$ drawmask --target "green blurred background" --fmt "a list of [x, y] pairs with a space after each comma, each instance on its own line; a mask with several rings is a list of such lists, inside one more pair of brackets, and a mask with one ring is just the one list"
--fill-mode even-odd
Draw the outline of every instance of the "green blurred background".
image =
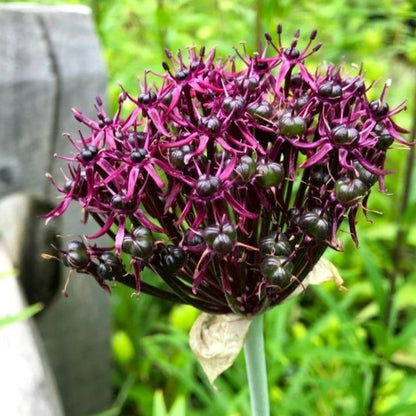
[[[305, 294], [267, 313], [266, 318], [266, 341], [272, 416], [361, 416], [368, 415], [391, 416], [412, 416], [416, 415], [416, 231], [416, 203], [415, 174], [410, 185], [405, 180], [409, 150], [397, 146], [389, 152], [388, 168], [396, 172], [387, 179], [388, 195], [374, 191], [369, 206], [372, 225], [361, 215], [359, 227], [360, 249], [356, 249], [346, 232], [339, 233], [345, 244], [345, 253], [326, 252], [326, 256], [337, 266], [349, 290], [341, 293], [331, 284], [308, 289]], [[85, 4], [91, 7], [109, 71], [109, 107], [114, 109], [119, 91], [117, 80], [134, 95], [138, 92], [137, 78], [147, 69], [161, 73], [165, 46], [174, 51], [193, 44], [209, 48], [216, 46], [219, 56], [229, 56], [240, 41], [246, 41], [248, 51], [253, 51], [263, 44], [263, 32], [275, 33], [276, 23], [283, 23], [283, 38], [288, 45], [296, 28], [301, 28], [301, 42], [306, 42], [311, 29], [318, 28], [318, 40], [325, 45], [312, 59], [317, 63], [324, 61], [345, 62], [346, 70], [363, 62], [367, 80], [381, 80], [374, 88], [375, 98], [388, 78], [393, 81], [387, 100], [392, 106], [406, 99], [409, 109], [396, 118], [399, 123], [410, 129], [413, 123], [416, 53], [416, 2], [395, 0], [298, 0], [131, 0], [111, 1], [107, 0], [63, 1], [39, 1], [46, 4]], [[168, 304], [145, 296], [131, 297], [132, 290], [117, 286], [112, 294], [114, 375], [114, 406], [102, 415], [178, 416], [191, 415], [249, 416], [249, 402], [243, 357], [217, 381], [218, 392], [211, 388], [187, 345], [187, 334], [198, 313], [193, 308]], [[402, 195], [408, 191], [407, 205], [401, 208]]]

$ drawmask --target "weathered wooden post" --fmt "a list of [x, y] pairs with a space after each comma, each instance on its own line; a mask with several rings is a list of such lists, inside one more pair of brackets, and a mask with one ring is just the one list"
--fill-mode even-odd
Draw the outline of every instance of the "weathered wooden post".
[[[52, 157], [54, 153], [68, 154], [69, 145], [60, 133], [69, 132], [75, 135], [80, 126], [72, 118], [71, 107], [77, 107], [87, 114], [92, 113], [95, 95], [105, 96], [106, 72], [89, 8], [79, 6], [52, 7], [18, 4], [8, 4], [0, 6], [0, 145], [0, 195], [3, 199], [0, 205], [0, 233], [14, 264], [21, 272], [20, 278], [30, 302], [38, 301], [49, 302], [51, 291], [58, 287], [59, 273], [51, 272], [46, 276], [39, 261], [40, 255], [52, 233], [43, 227], [42, 222], [36, 217], [54, 194], [44, 175], [46, 171], [59, 175], [59, 160]], [[57, 384], [65, 414], [70, 416], [86, 415], [106, 409], [111, 403], [110, 335], [109, 297], [95, 286], [94, 282], [82, 276], [74, 276], [69, 291], [70, 296], [67, 300], [57, 294], [36, 319], [37, 329], [41, 335], [48, 360]], [[80, 214], [74, 209], [72, 217], [60, 226], [60, 235], [76, 235], [86, 231], [80, 223]], [[43, 287], [49, 290], [34, 290]], [[17, 191], [21, 194], [9, 196]]]

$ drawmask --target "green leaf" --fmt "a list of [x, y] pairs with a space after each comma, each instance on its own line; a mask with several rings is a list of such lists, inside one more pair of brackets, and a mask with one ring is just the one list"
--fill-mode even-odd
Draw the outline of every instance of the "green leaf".
[[157, 390], [154, 395], [153, 404], [153, 410], [152, 415], [155, 416], [168, 416], [166, 406], [164, 401], [163, 392], [159, 390]]
[[6, 316], [0, 318], [0, 327], [27, 319], [31, 317], [41, 311], [44, 307], [42, 303], [37, 303], [27, 307], [21, 311], [15, 314]]

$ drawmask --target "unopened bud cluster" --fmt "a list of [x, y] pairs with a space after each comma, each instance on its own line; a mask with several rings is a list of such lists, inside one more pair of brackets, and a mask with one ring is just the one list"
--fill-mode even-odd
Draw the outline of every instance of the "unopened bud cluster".
[[[311, 46], [316, 36], [315, 30], [303, 50], [298, 47], [298, 30], [288, 48], [281, 45], [281, 25], [277, 28], [278, 40], [275, 44], [270, 35], [266, 35], [267, 45], [263, 52], [250, 56], [244, 51], [226, 60], [215, 59], [215, 52], [190, 48], [187, 60], [168, 51], [160, 85], [149, 85], [147, 77], [137, 98], [123, 90], [119, 98], [119, 107], [112, 119], [104, 112], [101, 99], [97, 99], [97, 120], [93, 120], [74, 109], [75, 118], [89, 128], [89, 134], [73, 141], [74, 155], [61, 158], [69, 163], [63, 186], [55, 185], [63, 195], [61, 203], [45, 217], [49, 219], [63, 214], [72, 201], [79, 203], [87, 217], [96, 220], [100, 230], [81, 241], [72, 241], [62, 253], [64, 263], [75, 270], [90, 274], [105, 288], [108, 281], [117, 280], [143, 292], [180, 302], [188, 303], [211, 313], [258, 313], [283, 301], [299, 286], [327, 248], [342, 249], [336, 234], [342, 222], [347, 218], [352, 239], [358, 243], [355, 227], [357, 210], [365, 209], [372, 187], [376, 182], [383, 191], [386, 152], [394, 141], [406, 143], [400, 134], [407, 132], [395, 124], [391, 117], [403, 109], [403, 105], [391, 109], [385, 101], [387, 84], [378, 100], [368, 100], [368, 89], [360, 71], [355, 75], [345, 75], [341, 69], [330, 64], [311, 74], [304, 61], [321, 46]], [[142, 279], [141, 272], [146, 267], [155, 271], [168, 286], [164, 289]], [[100, 248], [91, 241], [105, 235], [112, 236], [114, 247]]]

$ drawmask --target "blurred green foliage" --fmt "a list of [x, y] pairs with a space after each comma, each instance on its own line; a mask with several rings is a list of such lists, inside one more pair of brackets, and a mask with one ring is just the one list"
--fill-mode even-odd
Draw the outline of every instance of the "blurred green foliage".
[[[387, 178], [387, 189], [393, 196], [373, 192], [369, 215], [374, 224], [361, 220], [359, 226], [360, 250], [355, 248], [346, 232], [340, 234], [345, 243], [345, 253], [327, 251], [326, 255], [339, 269], [349, 290], [341, 293], [330, 284], [308, 290], [301, 296], [267, 313], [265, 330], [272, 415], [287, 416], [361, 416], [366, 415], [391, 416], [414, 416], [416, 412], [416, 232], [416, 201], [415, 172], [408, 206], [402, 216], [398, 208], [403, 189], [407, 151], [398, 148], [390, 152], [388, 167], [396, 173]], [[367, 80], [382, 80], [374, 90], [379, 93], [385, 79], [394, 80], [388, 100], [392, 106], [407, 98], [409, 110], [398, 117], [398, 123], [411, 128], [416, 64], [416, 3], [412, 1], [388, 0], [297, 0], [124, 0], [116, 1], [94, 0], [74, 1], [65, 3], [84, 3], [92, 8], [110, 75], [109, 94], [112, 109], [120, 91], [117, 81], [134, 94], [139, 91], [137, 80], [146, 69], [161, 73], [164, 47], [175, 50], [194, 44], [217, 48], [219, 57], [233, 54], [232, 46], [244, 40], [249, 51], [257, 50], [264, 31], [274, 33], [277, 22], [283, 23], [283, 37], [288, 44], [295, 29], [300, 28], [305, 41], [313, 28], [318, 28], [318, 38], [325, 46], [314, 56], [315, 62], [328, 61], [364, 64]], [[112, 296], [114, 323], [113, 347], [115, 362], [114, 384], [117, 395], [114, 406], [105, 415], [148, 416], [216, 415], [233, 416], [249, 416], [249, 403], [243, 356], [217, 382], [218, 392], [212, 389], [187, 344], [187, 332], [197, 313], [192, 308], [172, 305], [144, 296], [132, 297], [130, 289], [118, 286]], [[397, 233], [399, 225], [404, 229], [405, 244], [400, 247], [400, 260], [397, 261]], [[380, 382], [374, 384], [375, 373], [382, 368]], [[388, 279], [394, 275], [396, 284], [393, 290]], [[40, 3], [61, 4], [59, 0]], [[384, 318], [391, 308], [390, 319]]]

